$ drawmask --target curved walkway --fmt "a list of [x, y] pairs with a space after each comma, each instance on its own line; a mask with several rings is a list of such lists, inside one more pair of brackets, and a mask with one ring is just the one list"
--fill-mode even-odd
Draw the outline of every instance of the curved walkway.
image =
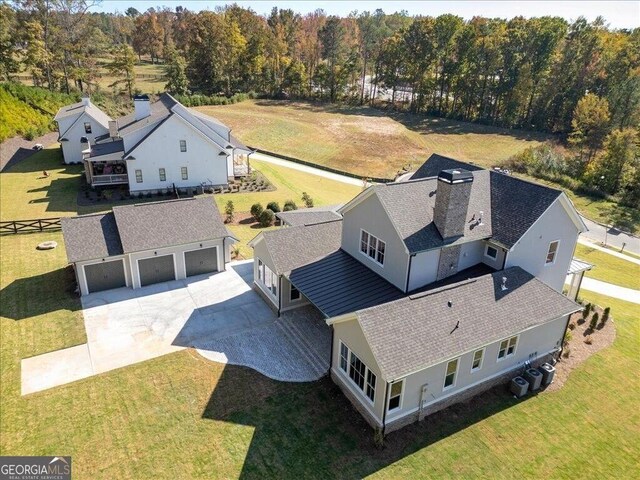
[[581, 288], [587, 290], [622, 300], [638, 304], [640, 304], [640, 290], [636, 290], [611, 284], [590, 278], [584, 277], [582, 281]]

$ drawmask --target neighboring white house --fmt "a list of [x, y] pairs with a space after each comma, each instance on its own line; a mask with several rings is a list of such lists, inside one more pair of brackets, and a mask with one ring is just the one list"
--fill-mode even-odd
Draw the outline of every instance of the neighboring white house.
[[83, 151], [89, 147], [89, 142], [94, 143], [96, 139], [108, 133], [108, 127], [109, 123], [112, 119], [96, 106], [92, 104], [88, 96], [83, 96], [81, 102], [63, 107], [59, 110], [54, 118], [58, 125], [59, 137], [58, 139], [61, 144], [64, 160], [66, 164], [82, 163], [83, 159]]
[[225, 226], [215, 203], [211, 198], [201, 197], [187, 199], [114, 207], [113, 212], [62, 218], [62, 229], [68, 260], [74, 267], [78, 287], [82, 295], [122, 287], [138, 288], [147, 285], [225, 270], [225, 266], [230, 260], [229, 246], [237, 241]]
[[560, 191], [433, 154], [409, 181], [371, 186], [337, 211], [341, 218], [327, 220], [324, 212], [315, 223], [307, 212], [302, 223], [274, 231], [261, 233], [249, 243], [254, 249], [254, 287], [277, 312], [312, 303], [325, 317], [334, 330], [330, 375], [372, 426], [390, 431], [483, 390], [523, 369], [526, 364], [537, 364], [559, 354], [569, 315], [582, 308], [561, 293], [579, 235], [587, 229], [569, 199]]
[[[166, 92], [153, 104], [145, 94], [134, 97], [135, 112], [113, 121], [91, 104], [89, 98], [83, 99], [84, 103], [62, 108], [56, 117], [60, 131], [68, 131], [69, 143], [65, 146], [65, 139], [61, 137], [66, 163], [84, 162], [87, 182], [92, 186], [127, 185], [131, 193], [138, 193], [164, 191], [180, 188], [227, 185], [229, 179], [248, 174], [248, 158], [252, 151], [231, 134], [230, 129], [214, 118], [185, 107]], [[92, 127], [93, 134], [78, 136], [85, 120], [90, 114], [101, 119], [99, 126]], [[67, 126], [73, 117], [73, 126]]]

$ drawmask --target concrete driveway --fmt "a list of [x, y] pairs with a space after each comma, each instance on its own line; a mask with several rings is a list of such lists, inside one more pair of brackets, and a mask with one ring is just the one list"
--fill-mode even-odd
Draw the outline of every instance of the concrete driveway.
[[[253, 271], [252, 261], [230, 263], [224, 272], [153, 285], [136, 290], [125, 288], [91, 294], [82, 298], [83, 311], [87, 336], [87, 344], [22, 360], [22, 395], [32, 393], [191, 347], [197, 348], [202, 355], [215, 361], [249, 366], [272, 378], [285, 381], [313, 381], [327, 372], [329, 354], [323, 350], [321, 354], [308, 353], [304, 342], [289, 334], [283, 323], [287, 317], [278, 319], [251, 287]], [[310, 310], [305, 317], [312, 327], [310, 333], [328, 338], [330, 329]], [[325, 339], [310, 344], [327, 344]]]

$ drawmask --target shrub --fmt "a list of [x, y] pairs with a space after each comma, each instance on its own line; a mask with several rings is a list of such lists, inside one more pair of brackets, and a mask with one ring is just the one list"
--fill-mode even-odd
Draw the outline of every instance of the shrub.
[[237, 259], [240, 257], [240, 246], [236, 243], [231, 246], [231, 254], [232, 258]]
[[563, 344], [565, 346], [567, 346], [572, 339], [573, 337], [571, 331], [567, 330], [564, 337]]
[[284, 203], [284, 208], [282, 209], [286, 212], [287, 211], [291, 211], [299, 209], [293, 200], [288, 200]]
[[601, 328], [604, 327], [609, 318], [610, 312], [610, 307], [606, 307], [603, 312], [603, 315], [600, 321], [600, 324]]
[[268, 203], [266, 208], [270, 210], [275, 213], [277, 213], [281, 211], [280, 207], [278, 203], [274, 201]]
[[590, 328], [591, 330], [595, 330], [599, 320], [599, 316], [598, 312], [595, 312], [592, 317], [590, 323]]
[[590, 345], [591, 345], [593, 341], [591, 335], [589, 335], [584, 339], [584, 343]]
[[256, 203], [251, 206], [250, 212], [256, 221], [260, 221], [261, 215], [262, 214], [264, 210], [261, 204], [260, 203]]
[[229, 223], [233, 221], [234, 217], [234, 213], [235, 209], [233, 201], [229, 200], [226, 204], [225, 206], [226, 222]]
[[569, 348], [565, 348], [562, 354], [562, 355], [564, 358], [568, 358], [570, 356], [571, 350]]
[[275, 220], [275, 215], [273, 211], [269, 209], [265, 209], [260, 215], [260, 219], [259, 219], [261, 227], [268, 227], [273, 225]]
[[314, 205], [314, 203], [312, 197], [307, 194], [307, 192], [303, 192], [302, 197], [303, 202], [304, 202], [306, 207], [308, 208], [312, 208]]
[[591, 310], [592, 305], [591, 303], [587, 303], [582, 312], [582, 318], [586, 320]]
[[569, 330], [574, 330], [576, 328], [576, 324], [574, 322], [570, 322], [568, 326]]

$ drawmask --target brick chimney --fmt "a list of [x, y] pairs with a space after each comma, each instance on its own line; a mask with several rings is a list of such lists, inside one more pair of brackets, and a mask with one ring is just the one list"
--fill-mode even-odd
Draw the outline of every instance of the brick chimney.
[[443, 239], [447, 239], [462, 236], [464, 233], [473, 179], [473, 174], [467, 170], [461, 169], [442, 170], [438, 176], [434, 214], [434, 222]]
[[135, 120], [137, 121], [147, 117], [151, 115], [150, 108], [150, 103], [148, 95], [135, 95], [134, 98]]

